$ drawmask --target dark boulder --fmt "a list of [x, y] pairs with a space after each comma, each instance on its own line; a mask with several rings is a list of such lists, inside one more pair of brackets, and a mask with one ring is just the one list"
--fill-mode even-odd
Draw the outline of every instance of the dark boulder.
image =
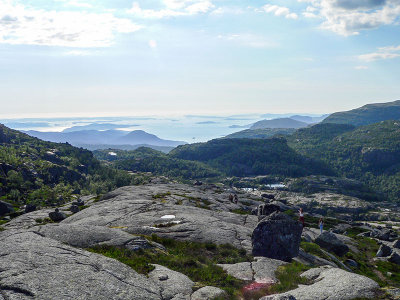
[[75, 205], [71, 205], [70, 210], [72, 213], [76, 213], [80, 211], [80, 210], [79, 206]]
[[9, 203], [2, 201], [0, 201], [0, 216], [1, 216], [14, 212], [14, 210], [13, 206]]
[[57, 222], [61, 221], [65, 219], [67, 217], [65, 213], [59, 211], [58, 207], [54, 212], [50, 212], [49, 215], [49, 217], [52, 221]]
[[267, 216], [260, 222], [258, 224], [254, 230], [252, 236], [252, 254], [255, 256], [261, 256], [286, 261], [290, 261], [292, 258], [297, 256], [299, 252], [299, 247], [301, 238], [302, 228], [301, 224], [282, 213], [275, 212]]
[[349, 251], [349, 247], [340, 240], [331, 232], [325, 231], [316, 238], [315, 243], [322, 247], [323, 248], [334, 253], [339, 256], [343, 256], [345, 254]]
[[258, 206], [257, 211], [257, 215], [259, 218], [259, 220], [264, 217], [269, 215], [275, 212], [280, 212], [280, 208], [278, 205], [272, 204], [262, 204]]
[[382, 244], [378, 250], [376, 254], [376, 257], [385, 257], [389, 256], [392, 252], [392, 249], [388, 246], [384, 244]]
[[351, 259], [347, 259], [345, 262], [346, 265], [350, 267], [357, 268], [358, 268], [358, 264], [355, 260]]
[[81, 206], [85, 205], [84, 204], [84, 201], [82, 199], [78, 199], [78, 200], [73, 202], [72, 205]]
[[396, 240], [393, 244], [393, 248], [400, 249], [400, 240]]
[[332, 231], [335, 233], [339, 234], [343, 234], [344, 233], [350, 228], [351, 228], [351, 226], [347, 224], [339, 224], [335, 226]]
[[392, 251], [391, 255], [388, 257], [388, 261], [398, 265], [400, 265], [400, 251]]
[[27, 213], [35, 211], [37, 209], [36, 205], [32, 204], [29, 204], [25, 205], [25, 213]]
[[260, 196], [266, 199], [274, 200], [275, 199], [275, 195], [271, 194], [263, 194]]
[[393, 230], [385, 228], [381, 228], [383, 229], [373, 229], [370, 234], [370, 237], [385, 241], [393, 241], [397, 235]]

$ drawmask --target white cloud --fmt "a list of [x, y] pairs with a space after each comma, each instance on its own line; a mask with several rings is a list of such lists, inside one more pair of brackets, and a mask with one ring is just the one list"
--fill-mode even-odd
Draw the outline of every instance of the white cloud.
[[77, 0], [69, 0], [71, 1], [67, 1], [66, 4], [67, 6], [71, 6], [83, 8], [92, 8], [93, 6], [92, 4], [85, 2], [84, 2]]
[[149, 47], [153, 49], [157, 48], [157, 41], [155, 40], [149, 40], [148, 45], [149, 43]]
[[378, 28], [379, 27], [385, 25], [395, 24], [400, 16], [400, 0], [297, 0], [300, 2], [306, 2], [310, 4], [303, 13], [304, 17], [313, 18], [319, 17], [324, 20], [321, 26], [324, 29], [330, 30], [338, 34], [346, 36], [359, 34], [362, 30]]
[[253, 48], [269, 48], [276, 47], [277, 45], [278, 44], [262, 36], [251, 34], [245, 33], [247, 34], [240, 34], [220, 35], [219, 34], [218, 39], [226, 41], [235, 43], [242, 46]]
[[93, 54], [93, 53], [89, 51], [75, 50], [70, 50], [72, 51], [68, 51], [63, 54], [66, 56], [88, 56]]
[[400, 45], [398, 46], [394, 46], [382, 47], [378, 48], [378, 51], [361, 55], [358, 56], [359, 59], [368, 62], [370, 62], [378, 60], [391, 59], [395, 58], [400, 57]]
[[211, 14], [216, 15], [223, 15], [227, 14], [238, 15], [242, 14], [246, 11], [245, 10], [239, 7], [219, 7], [215, 9], [211, 12]]
[[126, 12], [142, 18], [153, 18], [157, 19], [169, 17], [186, 16], [194, 15], [202, 13], [206, 13], [212, 10], [215, 6], [211, 1], [203, 0], [162, 0], [164, 7], [161, 9], [145, 9], [141, 8], [139, 2], [134, 2], [131, 9]]
[[141, 26], [133, 23], [128, 19], [118, 18], [110, 13], [95, 13], [72, 11], [50, 11], [28, 7], [11, 0], [0, 1], [0, 43], [15, 44], [24, 44], [54, 46], [77, 47], [85, 48], [94, 47], [106, 47], [112, 44], [117, 33], [130, 33], [139, 30]]
[[268, 4], [264, 6], [263, 7], [264, 11], [268, 13], [272, 13], [276, 16], [283, 16], [289, 19], [297, 19], [298, 17], [299, 16], [295, 13], [291, 13], [289, 9], [289, 8], [276, 5], [272, 5]]

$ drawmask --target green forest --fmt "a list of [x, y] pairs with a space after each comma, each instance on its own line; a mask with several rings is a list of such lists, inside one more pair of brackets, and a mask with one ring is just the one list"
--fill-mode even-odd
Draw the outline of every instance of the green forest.
[[93, 155], [90, 151], [74, 147], [68, 144], [46, 142], [0, 125], [0, 198], [16, 205], [30, 203], [40, 205], [61, 204], [71, 199], [72, 195], [87, 194], [101, 194], [122, 186], [133, 184], [145, 180], [141, 177], [135, 177], [123, 171], [102, 165]]

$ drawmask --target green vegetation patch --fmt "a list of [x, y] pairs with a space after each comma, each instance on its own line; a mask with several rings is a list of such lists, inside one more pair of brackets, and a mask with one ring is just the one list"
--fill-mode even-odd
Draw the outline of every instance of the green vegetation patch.
[[314, 243], [311, 243], [303, 241], [300, 243], [300, 247], [307, 253], [323, 258], [329, 261], [332, 259], [321, 250], [320, 246]]
[[197, 282], [204, 286], [209, 285], [218, 287], [223, 289], [231, 296], [238, 294], [245, 282], [237, 279], [229, 275], [220, 267], [215, 264], [224, 263], [235, 263], [248, 261], [252, 261], [252, 257], [248, 256], [244, 249], [238, 249], [230, 245], [217, 245], [210, 243], [199, 243], [184, 241], [178, 241], [171, 239], [163, 238], [153, 235], [148, 239], [163, 245], [167, 248], [167, 252], [152, 250], [147, 250], [133, 251], [121, 248], [110, 246], [99, 246], [88, 249], [89, 251], [97, 253], [116, 259], [125, 264], [131, 267], [138, 272], [143, 274], [147, 274], [152, 271], [154, 267], [150, 264], [159, 264], [178, 272], [185, 274], [195, 282]]
[[277, 279], [279, 280], [279, 283], [274, 285], [269, 289], [270, 293], [282, 293], [297, 288], [299, 284], [304, 284], [302, 285], [310, 284], [309, 280], [300, 276], [300, 274], [310, 269], [310, 268], [298, 262], [294, 261], [292, 263], [280, 266], [276, 272]]
[[351, 251], [346, 254], [346, 258], [349, 258], [354, 260], [358, 263], [359, 267], [357, 268], [353, 268], [353, 271], [357, 273], [368, 277], [376, 281], [381, 287], [387, 286], [391, 286], [400, 287], [400, 266], [389, 262], [384, 261], [374, 260], [376, 252], [379, 248], [378, 243], [374, 240], [369, 238], [356, 236], [354, 239], [357, 243], [357, 247], [360, 252], [356, 253]]

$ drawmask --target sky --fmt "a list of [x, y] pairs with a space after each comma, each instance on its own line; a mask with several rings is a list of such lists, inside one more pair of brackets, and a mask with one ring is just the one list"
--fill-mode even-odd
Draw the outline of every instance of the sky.
[[400, 0], [276, 0], [272, 1], [246, 0], [54, 0], [0, 0], [0, 117], [121, 116], [203, 114], [224, 115], [254, 113], [327, 113], [355, 108], [368, 103], [393, 101], [400, 98]]

